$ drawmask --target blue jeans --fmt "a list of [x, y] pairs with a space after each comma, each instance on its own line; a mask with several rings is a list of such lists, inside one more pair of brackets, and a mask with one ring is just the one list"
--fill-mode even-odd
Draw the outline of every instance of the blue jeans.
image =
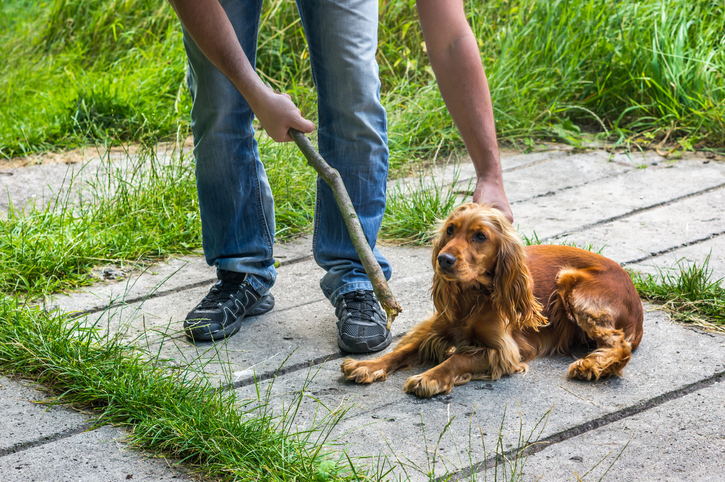
[[[388, 161], [386, 114], [379, 97], [380, 84], [376, 60], [378, 0], [298, 0], [298, 7], [308, 40], [313, 77], [318, 93], [318, 148], [324, 159], [341, 174], [368, 241], [388, 280], [392, 273], [390, 265], [374, 246], [385, 208]], [[248, 274], [249, 283], [258, 293], [267, 293], [276, 279], [273, 254], [275, 228], [273, 199], [252, 127], [253, 113], [245, 100], [232, 84], [201, 52], [185, 30], [184, 42], [189, 62], [187, 80], [193, 101], [191, 126], [194, 136], [197, 184], [202, 224], [203, 246], [207, 262], [219, 268]], [[353, 246], [330, 188], [318, 176], [314, 224], [313, 248], [315, 260], [326, 272], [320, 283], [323, 293], [334, 305], [343, 294], [360, 289], [373, 289]], [[250, 64], [255, 65], [257, 37], [262, 0], [221, 0]]]

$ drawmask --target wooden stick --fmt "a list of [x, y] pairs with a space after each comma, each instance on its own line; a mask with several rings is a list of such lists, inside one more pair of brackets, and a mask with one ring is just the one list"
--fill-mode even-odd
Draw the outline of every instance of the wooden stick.
[[381, 267], [370, 248], [351, 200], [338, 171], [330, 166], [320, 155], [309, 140], [298, 130], [290, 127], [289, 134], [307, 159], [309, 165], [314, 168], [331, 189], [335, 198], [348, 230], [350, 237], [367, 275], [372, 283], [374, 292], [381, 304], [387, 315], [387, 326], [389, 330], [395, 318], [402, 310], [389, 287]]

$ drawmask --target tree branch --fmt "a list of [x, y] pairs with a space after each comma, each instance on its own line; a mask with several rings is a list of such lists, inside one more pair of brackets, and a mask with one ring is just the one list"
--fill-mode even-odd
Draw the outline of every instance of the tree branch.
[[374, 255], [370, 246], [367, 241], [351, 200], [348, 194], [341, 177], [336, 169], [332, 168], [320, 155], [309, 140], [298, 130], [290, 128], [288, 132], [306, 158], [309, 165], [313, 167], [325, 182], [330, 186], [346, 225], [353, 244], [367, 275], [372, 283], [374, 292], [381, 304], [387, 315], [387, 327], [389, 330], [395, 318], [402, 310], [389, 287], [386, 280], [381, 267]]

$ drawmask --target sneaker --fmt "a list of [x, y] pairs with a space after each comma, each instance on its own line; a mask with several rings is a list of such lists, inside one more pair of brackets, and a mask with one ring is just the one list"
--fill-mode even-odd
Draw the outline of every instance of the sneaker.
[[337, 323], [338, 329], [338, 346], [343, 352], [352, 353], [368, 353], [382, 350], [391, 344], [392, 336], [387, 327], [386, 315], [380, 306], [373, 292], [369, 290], [359, 290], [342, 295], [336, 306], [336, 315], [339, 319]]
[[218, 270], [219, 280], [197, 306], [188, 313], [183, 325], [187, 337], [194, 341], [207, 341], [218, 340], [229, 337], [239, 331], [243, 319], [248, 316], [260, 315], [271, 310], [274, 305], [274, 297], [270, 294], [261, 297], [249, 284], [246, 280], [246, 274], [222, 270]]

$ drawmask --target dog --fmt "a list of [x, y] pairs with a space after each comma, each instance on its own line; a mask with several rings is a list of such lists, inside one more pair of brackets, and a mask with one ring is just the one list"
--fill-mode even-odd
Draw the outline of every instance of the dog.
[[573, 346], [587, 345], [595, 349], [569, 366], [568, 377], [582, 380], [596, 380], [614, 375], [620, 376], [642, 338], [643, 307], [638, 294], [629, 276], [616, 262], [590, 251], [564, 245], [535, 245], [524, 247], [519, 235], [500, 211], [476, 204], [464, 204], [454, 210], [440, 228], [433, 247], [432, 260], [434, 271], [432, 293], [435, 309], [433, 316], [414, 327], [389, 354], [369, 361], [345, 360], [340, 367], [347, 380], [365, 384], [381, 380], [401, 368], [434, 364], [434, 368], [408, 378], [404, 390], [423, 398], [450, 393], [453, 387], [474, 380], [496, 380], [503, 376], [528, 371], [527, 361], [547, 354], [570, 354]]

